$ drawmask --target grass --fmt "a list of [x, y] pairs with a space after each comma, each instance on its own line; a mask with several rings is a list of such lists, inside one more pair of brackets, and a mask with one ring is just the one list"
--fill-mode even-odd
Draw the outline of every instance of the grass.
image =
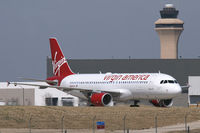
[[[158, 127], [172, 125], [180, 123], [184, 123], [186, 114], [187, 114], [187, 122], [191, 122], [193, 121], [200, 120], [200, 108], [171, 107], [173, 108], [159, 108], [148, 106], [144, 106], [137, 108], [130, 107], [126, 106], [104, 107], [60, 107], [48, 106], [44, 107], [36, 106], [0, 106], [0, 128], [27, 128], [31, 125], [32, 128], [39, 129], [58, 129], [62, 128], [71, 129], [92, 129], [94, 122], [101, 121], [105, 122], [106, 129], [113, 130], [123, 130], [125, 121], [126, 128], [132, 129], [145, 129], [155, 127], [155, 119], [157, 115], [157, 123]], [[64, 115], [63, 124], [62, 126], [62, 118]]]

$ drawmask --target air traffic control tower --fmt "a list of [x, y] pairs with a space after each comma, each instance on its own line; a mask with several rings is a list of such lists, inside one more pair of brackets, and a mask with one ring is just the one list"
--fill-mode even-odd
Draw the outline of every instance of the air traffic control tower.
[[181, 33], [183, 30], [183, 26], [184, 22], [181, 20], [177, 18], [179, 11], [174, 8], [173, 4], [166, 4], [164, 8], [160, 12], [161, 18], [159, 19], [155, 22], [155, 29], [158, 34], [160, 38], [160, 47], [161, 53], [160, 58], [163, 59], [177, 59], [178, 57], [178, 43], [179, 37]]

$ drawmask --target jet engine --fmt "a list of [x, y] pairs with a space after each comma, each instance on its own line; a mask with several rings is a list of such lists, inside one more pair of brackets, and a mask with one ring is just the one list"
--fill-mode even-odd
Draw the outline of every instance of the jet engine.
[[168, 99], [162, 100], [157, 99], [155, 100], [150, 100], [150, 104], [151, 102], [154, 106], [159, 107], [171, 107], [173, 103], [173, 100], [172, 99]]
[[112, 106], [113, 101], [112, 100], [112, 96], [110, 94], [106, 93], [93, 93], [90, 98], [91, 102], [92, 105], [97, 106]]

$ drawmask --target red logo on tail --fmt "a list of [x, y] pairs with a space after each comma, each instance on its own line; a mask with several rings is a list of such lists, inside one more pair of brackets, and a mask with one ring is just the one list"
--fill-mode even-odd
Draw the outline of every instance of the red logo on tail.
[[54, 38], [50, 38], [50, 45], [52, 58], [53, 72], [55, 76], [67, 76], [73, 74], [74, 74], [71, 70], [67, 62], [67, 61], [64, 56], [60, 48], [59, 44], [58, 44], [56, 39]]
[[66, 63], [68, 62], [66, 60], [65, 57], [60, 57], [62, 58], [58, 61], [56, 61], [57, 53], [57, 52], [56, 50], [54, 57], [54, 59], [52, 59], [52, 62], [54, 75], [60, 76], [60, 68]]

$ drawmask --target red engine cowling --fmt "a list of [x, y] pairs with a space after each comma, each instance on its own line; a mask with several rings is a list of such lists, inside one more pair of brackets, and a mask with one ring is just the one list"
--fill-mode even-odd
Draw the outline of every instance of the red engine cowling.
[[162, 100], [157, 99], [155, 100], [150, 100], [150, 104], [151, 102], [154, 106], [159, 107], [171, 107], [173, 104], [173, 100], [172, 99], [168, 99]]
[[108, 106], [112, 101], [112, 96], [110, 94], [106, 93], [93, 93], [90, 98], [91, 102], [94, 106]]

